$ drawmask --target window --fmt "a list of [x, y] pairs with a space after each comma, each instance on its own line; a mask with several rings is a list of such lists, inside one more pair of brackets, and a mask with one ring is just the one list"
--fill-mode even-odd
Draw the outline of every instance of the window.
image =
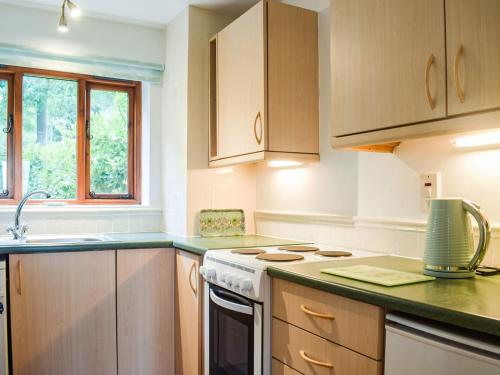
[[50, 192], [52, 200], [63, 200], [72, 203], [140, 203], [140, 96], [141, 83], [137, 82], [110, 80], [82, 75], [13, 67], [0, 68], [0, 203], [16, 203], [28, 191], [44, 189]]

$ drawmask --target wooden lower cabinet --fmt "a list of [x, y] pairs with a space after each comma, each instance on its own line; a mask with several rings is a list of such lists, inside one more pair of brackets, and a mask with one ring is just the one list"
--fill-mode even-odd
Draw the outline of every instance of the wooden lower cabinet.
[[175, 254], [173, 249], [135, 249], [131, 250], [78, 251], [55, 253], [13, 254], [9, 256], [9, 274], [11, 317], [11, 338], [13, 375], [159, 375], [174, 373], [174, 300]]
[[300, 373], [296, 371], [284, 364], [280, 362], [273, 358], [272, 361], [272, 375], [300, 375]]
[[199, 375], [203, 373], [203, 328], [202, 324], [203, 318], [203, 280], [199, 274], [199, 268], [202, 262], [202, 257], [182, 250], [176, 250], [176, 294], [175, 298], [176, 314], [176, 335], [175, 343], [176, 353], [175, 364], [176, 370], [175, 374], [180, 375]]
[[116, 328], [116, 306], [115, 251], [101, 251], [61, 253], [15, 254], [9, 256], [12, 364], [14, 375], [108, 375], [117, 373]]
[[172, 303], [174, 299], [175, 255], [173, 249], [136, 249], [132, 250], [118, 250], [117, 255], [117, 319], [118, 375], [161, 375], [174, 373], [174, 309]]
[[272, 335], [273, 339], [272, 348], [272, 356], [280, 361], [304, 374], [331, 375], [381, 375], [383, 370], [383, 365], [382, 361], [377, 361], [355, 352], [275, 318], [273, 318], [272, 325]]

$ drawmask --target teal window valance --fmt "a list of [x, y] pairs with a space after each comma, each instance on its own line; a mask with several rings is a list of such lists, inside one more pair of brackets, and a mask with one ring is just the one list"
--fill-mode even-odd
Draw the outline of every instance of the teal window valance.
[[103, 57], [81, 56], [67, 55], [51, 53], [30, 48], [0, 43], [0, 64], [60, 71], [92, 75], [111, 78], [157, 83], [161, 82], [164, 69], [164, 64], [159, 64]]

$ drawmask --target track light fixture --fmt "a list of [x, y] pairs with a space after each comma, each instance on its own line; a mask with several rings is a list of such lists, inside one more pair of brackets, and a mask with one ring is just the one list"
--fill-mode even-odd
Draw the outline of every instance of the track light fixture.
[[58, 30], [64, 33], [68, 31], [68, 25], [66, 15], [66, 6], [68, 10], [68, 11], [72, 18], [76, 18], [80, 16], [81, 12], [79, 7], [73, 2], [70, 0], [63, 0], [63, 2], [61, 8], [61, 16], [59, 22]]

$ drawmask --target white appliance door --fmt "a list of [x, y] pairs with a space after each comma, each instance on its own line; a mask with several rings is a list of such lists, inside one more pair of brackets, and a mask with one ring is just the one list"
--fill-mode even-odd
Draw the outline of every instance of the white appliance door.
[[[385, 375], [420, 375], [424, 374], [441, 375], [496, 375], [500, 374], [500, 357], [497, 353], [500, 348], [488, 346], [494, 349], [493, 351], [478, 350], [476, 346], [469, 346], [471, 343], [466, 336], [455, 341], [442, 339], [448, 335], [442, 335], [437, 331], [432, 334], [432, 329], [427, 329], [423, 332], [407, 326], [389, 322], [386, 327]], [[457, 340], [457, 335], [451, 335]]]

